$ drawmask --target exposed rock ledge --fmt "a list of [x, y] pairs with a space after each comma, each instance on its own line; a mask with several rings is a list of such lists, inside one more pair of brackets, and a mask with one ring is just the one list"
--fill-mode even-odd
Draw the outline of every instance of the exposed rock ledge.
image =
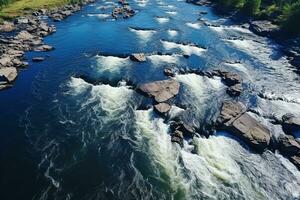
[[270, 130], [246, 112], [246, 108], [243, 104], [239, 102], [228, 101], [223, 103], [221, 110], [220, 115], [217, 121], [219, 129], [228, 131], [236, 136], [255, 149], [256, 151], [261, 152], [269, 146], [271, 137]]

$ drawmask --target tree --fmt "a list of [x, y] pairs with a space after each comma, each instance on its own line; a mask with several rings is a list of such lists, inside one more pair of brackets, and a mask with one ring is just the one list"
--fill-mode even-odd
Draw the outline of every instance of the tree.
[[261, 4], [261, 0], [247, 0], [244, 5], [242, 9], [247, 15], [254, 15], [259, 12], [259, 11]]

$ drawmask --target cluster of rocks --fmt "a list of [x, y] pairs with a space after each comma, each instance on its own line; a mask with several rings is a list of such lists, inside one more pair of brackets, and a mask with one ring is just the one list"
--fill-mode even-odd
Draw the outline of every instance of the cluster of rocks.
[[51, 9], [47, 10], [45, 9], [41, 9], [37, 11], [33, 12], [33, 15], [38, 16], [43, 16], [47, 15], [49, 17], [54, 21], [60, 21], [69, 16], [82, 9], [83, 6], [87, 4], [95, 2], [95, 0], [83, 0], [79, 2], [81, 3], [69, 4], [64, 6]]
[[141, 85], [137, 88], [139, 92], [143, 94], [153, 98], [154, 100], [154, 109], [158, 114], [162, 115], [166, 115], [171, 108], [170, 101], [172, 98], [176, 96], [179, 92], [180, 87], [180, 83], [173, 79], [169, 79], [167, 80], [157, 81], [149, 83], [146, 83]]
[[129, 3], [125, 0], [119, 0], [118, 3], [122, 6], [116, 7], [114, 8], [112, 12], [112, 17], [116, 19], [120, 17], [125, 18], [123, 19], [128, 18], [129, 18], [133, 16], [134, 16], [135, 12], [129, 5]]
[[[54, 25], [49, 25], [44, 21], [42, 20], [40, 16], [47, 15], [57, 21], [55, 16], [62, 16], [61, 19], [65, 18], [81, 8], [82, 5], [89, 3], [94, 2], [94, 0], [83, 0], [81, 4], [67, 5], [60, 8], [50, 9], [52, 10], [41, 9], [32, 13], [32, 15], [17, 18], [12, 22], [5, 21], [0, 27], [0, 90], [7, 88], [12, 86], [12, 82], [17, 78], [18, 72], [20, 68], [28, 67], [28, 62], [24, 62], [24, 55], [26, 51], [50, 51], [54, 49], [52, 46], [43, 43], [43, 38], [57, 31]], [[32, 60], [35, 62], [39, 62], [44, 60], [44, 57], [34, 57]]]
[[227, 94], [233, 97], [236, 97], [240, 95], [243, 91], [242, 80], [240, 76], [238, 74], [231, 72], [220, 70], [219, 69], [210, 71], [204, 71], [200, 69], [192, 69], [186, 68], [188, 69], [181, 69], [167, 68], [165, 69], [164, 70], [164, 74], [168, 76], [173, 77], [177, 74], [185, 74], [192, 73], [203, 76], [206, 76], [210, 78], [215, 77], [220, 77], [225, 85], [228, 86], [227, 91], [226, 89]]
[[[271, 133], [269, 129], [261, 123], [248, 112], [246, 106], [240, 102], [232, 101], [227, 101], [223, 103], [221, 109], [220, 114], [217, 120], [217, 126], [216, 126], [218, 130], [224, 130], [230, 132], [250, 146], [254, 148], [254, 150], [258, 152], [262, 152], [267, 148], [275, 150], [279, 150], [283, 156], [287, 157], [290, 161], [294, 163], [296, 167], [300, 168], [300, 142], [291, 135], [280, 135], [276, 142], [271, 140], [276, 140], [271, 137]], [[300, 131], [300, 119], [290, 114], [288, 114], [283, 116], [282, 123], [282, 127], [286, 133], [291, 134], [295, 131]]]

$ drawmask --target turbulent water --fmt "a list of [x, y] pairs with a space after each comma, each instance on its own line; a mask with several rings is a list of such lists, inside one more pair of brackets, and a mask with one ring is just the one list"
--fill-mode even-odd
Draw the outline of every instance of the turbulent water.
[[[169, 122], [156, 115], [152, 108], [141, 110], [137, 109], [147, 100], [135, 91], [127, 82], [138, 84], [167, 78], [162, 74], [165, 67], [212, 69], [223, 69], [239, 73], [244, 79], [245, 92], [240, 99], [259, 115], [254, 116], [272, 130], [272, 136], [276, 137], [283, 133], [280, 127], [270, 124], [267, 118], [280, 117], [286, 113], [292, 113], [300, 117], [300, 89], [299, 78], [280, 51], [278, 46], [268, 39], [256, 36], [248, 30], [214, 14], [210, 7], [192, 5], [180, 0], [129, 0], [130, 6], [138, 12], [134, 17], [125, 20], [121, 19], [113, 20], [110, 14], [117, 1], [102, 1], [88, 6], [80, 12], [57, 24], [57, 33], [46, 38], [46, 42], [55, 46], [56, 50], [48, 53], [45, 61], [41, 63], [31, 63], [30, 69], [22, 71], [13, 88], [0, 93], [1, 126], [0, 143], [0, 199], [32, 199], [36, 200], [57, 199], [175, 199], [252, 199], [300, 199], [300, 173], [293, 164], [276, 152], [267, 151], [260, 155], [255, 153], [243, 143], [228, 133], [220, 132], [207, 138], [200, 135], [189, 141], [185, 141], [184, 148], [170, 141]], [[181, 84], [180, 93], [170, 113], [170, 118], [180, 117], [202, 130], [208, 122], [215, 118], [222, 101], [229, 98], [226, 94], [226, 88], [220, 79], [203, 77], [195, 74], [186, 74], [173, 77]], [[141, 51], [146, 54], [147, 62], [143, 63], [132, 62], [128, 55]], [[42, 53], [27, 53], [27, 59], [39, 55], [46, 55]], [[200, 11], [208, 11], [207, 15], [199, 15]], [[202, 24], [202, 20], [206, 21], [210, 26]]]

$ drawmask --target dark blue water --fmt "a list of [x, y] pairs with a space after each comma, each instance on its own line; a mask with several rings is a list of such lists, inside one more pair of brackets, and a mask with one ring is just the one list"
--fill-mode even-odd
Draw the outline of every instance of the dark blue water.
[[[169, 0], [129, 1], [131, 7], [138, 12], [133, 18], [114, 20], [110, 18], [111, 6], [116, 5], [116, 1], [98, 1], [60, 23], [56, 23], [57, 33], [45, 38], [45, 42], [56, 47], [54, 51], [46, 53], [27, 53], [28, 60], [34, 56], [47, 56], [43, 63], [31, 63], [29, 68], [21, 72], [13, 88], [0, 92], [0, 139], [0, 199], [9, 199], [295, 199], [300, 198], [300, 173], [290, 162], [277, 153], [267, 152], [261, 155], [254, 154], [247, 146], [226, 133], [220, 133], [207, 139], [196, 138], [182, 149], [171, 142], [168, 133], [169, 124], [154, 114], [152, 109], [142, 111], [137, 110], [146, 98], [136, 93], [125, 81], [138, 84], [167, 78], [162, 74], [165, 67], [213, 69], [224, 69], [237, 72], [243, 77], [246, 93], [239, 99], [246, 103], [263, 116], [281, 116], [289, 111], [299, 116], [300, 104], [299, 79], [275, 44], [268, 40], [257, 36], [228, 20], [215, 15], [209, 7], [198, 7], [181, 1]], [[175, 76], [182, 86], [180, 94], [171, 112], [172, 117], [180, 116], [200, 128], [205, 126], [206, 122], [214, 118], [222, 101], [229, 98], [226, 94], [226, 89], [220, 80], [201, 77], [193, 74]], [[136, 63], [129, 60], [128, 55], [141, 51], [147, 55], [147, 63]], [[267, 119], [255, 116], [271, 129], [274, 137], [282, 133], [281, 128], [270, 124]], [[257, 93], [262, 93], [275, 99], [280, 96], [284, 100], [267, 100], [257, 97]], [[197, 19], [201, 18], [207, 22], [218, 26], [205, 26]], [[200, 16], [199, 11], [208, 11], [207, 15]], [[196, 153], [191, 153], [193, 147], [197, 147]], [[188, 59], [182, 55], [191, 55]]]

